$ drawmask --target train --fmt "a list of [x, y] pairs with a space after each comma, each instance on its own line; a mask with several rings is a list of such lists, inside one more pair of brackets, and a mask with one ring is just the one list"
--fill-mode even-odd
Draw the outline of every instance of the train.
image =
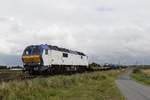
[[77, 71], [81, 72], [89, 69], [89, 60], [87, 55], [81, 52], [64, 48], [61, 48], [61, 47], [44, 44], [45, 45], [41, 44], [42, 45], [31, 45], [26, 47], [23, 52], [22, 57], [23, 64], [25, 71], [29, 72], [29, 74], [46, 73], [50, 74], [54, 74], [68, 72], [72, 72]]

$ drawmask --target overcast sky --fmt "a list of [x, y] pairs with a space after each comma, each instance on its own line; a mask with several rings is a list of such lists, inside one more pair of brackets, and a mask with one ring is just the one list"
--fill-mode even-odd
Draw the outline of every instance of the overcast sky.
[[136, 60], [140, 63], [150, 64], [150, 1], [146, 0], [0, 0], [0, 60], [0, 64], [11, 65], [21, 64], [21, 56], [24, 48], [29, 45], [34, 44], [49, 44], [67, 48], [81, 51], [85, 53], [90, 57], [91, 61], [95, 61], [101, 63], [109, 62], [110, 63], [119, 63], [119, 59], [122, 64], [135, 64]]

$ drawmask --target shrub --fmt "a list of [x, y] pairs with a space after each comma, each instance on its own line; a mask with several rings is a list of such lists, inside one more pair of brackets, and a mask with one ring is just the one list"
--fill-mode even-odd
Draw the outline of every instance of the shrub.
[[141, 73], [141, 70], [138, 68], [137, 68], [133, 70], [133, 73]]

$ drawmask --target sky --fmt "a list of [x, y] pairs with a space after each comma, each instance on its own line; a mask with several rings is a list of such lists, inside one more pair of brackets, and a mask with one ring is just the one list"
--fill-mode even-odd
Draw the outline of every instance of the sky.
[[0, 65], [18, 65], [22, 64], [21, 60], [21, 56], [23, 51], [26, 46], [34, 44], [49, 44], [67, 48], [69, 49], [81, 51], [87, 54], [90, 58], [90, 62], [105, 63], [111, 63], [118, 64], [119, 62], [122, 64], [135, 64], [136, 61], [140, 64], [150, 64], [150, 11], [150, 1], [146, 0], [89, 0], [0, 0], [0, 61]]

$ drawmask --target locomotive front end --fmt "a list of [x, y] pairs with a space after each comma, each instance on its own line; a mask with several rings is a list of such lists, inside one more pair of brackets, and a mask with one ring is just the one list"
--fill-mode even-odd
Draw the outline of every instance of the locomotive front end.
[[41, 55], [42, 53], [42, 48], [41, 50], [39, 46], [28, 46], [24, 51], [22, 56], [22, 60], [24, 65], [24, 67], [27, 71], [32, 72], [36, 70], [40, 70], [39, 69], [42, 65], [42, 61], [43, 63]]

